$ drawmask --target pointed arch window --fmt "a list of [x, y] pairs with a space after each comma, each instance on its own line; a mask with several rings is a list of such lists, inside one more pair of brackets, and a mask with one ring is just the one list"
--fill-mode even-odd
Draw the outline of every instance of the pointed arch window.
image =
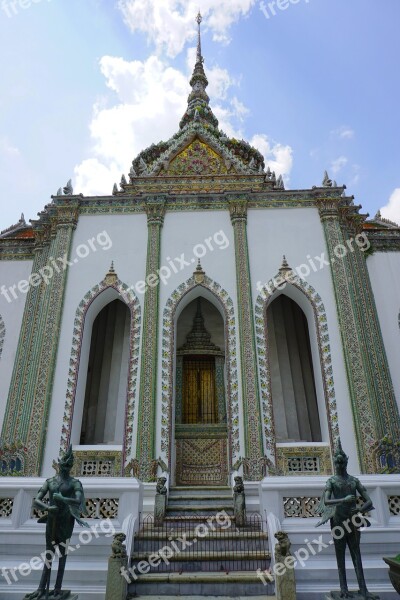
[[267, 307], [267, 327], [273, 408], [277, 442], [322, 442], [321, 431], [308, 324], [306, 316], [298, 304], [282, 293]]
[[105, 444], [123, 444], [126, 396], [128, 380], [129, 360], [130, 310], [122, 301], [117, 299], [106, 305], [97, 316], [93, 323], [87, 374], [82, 424], [80, 438], [80, 444], [84, 445]]

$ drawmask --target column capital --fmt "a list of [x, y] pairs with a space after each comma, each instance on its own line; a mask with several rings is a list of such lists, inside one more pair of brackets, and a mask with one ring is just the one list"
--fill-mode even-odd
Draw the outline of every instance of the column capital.
[[56, 206], [54, 212], [50, 217], [52, 229], [52, 235], [56, 235], [58, 230], [66, 228], [66, 229], [71, 228], [74, 230], [76, 228], [79, 216], [79, 202], [72, 202], [65, 205], [60, 205]]
[[321, 220], [327, 219], [338, 218], [340, 217], [340, 213], [339, 209], [340, 199], [327, 197], [324, 197], [316, 199], [315, 203], [319, 211], [320, 216]]
[[165, 205], [166, 201], [165, 197], [150, 197], [146, 199], [145, 208], [147, 216], [148, 222], [148, 226], [153, 225], [157, 225], [161, 226], [163, 225], [166, 209]]
[[35, 240], [34, 251], [40, 253], [44, 247], [50, 245], [51, 237], [51, 227], [50, 223], [42, 223], [38, 227], [34, 227], [34, 232]]
[[238, 198], [236, 199], [229, 200], [229, 208], [232, 225], [234, 225], [238, 222], [242, 221], [247, 222], [247, 212], [248, 202], [247, 198]]

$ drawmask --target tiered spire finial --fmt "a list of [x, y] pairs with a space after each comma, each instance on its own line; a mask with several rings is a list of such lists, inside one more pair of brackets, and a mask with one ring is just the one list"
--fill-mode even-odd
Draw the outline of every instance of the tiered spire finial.
[[209, 98], [206, 92], [208, 81], [203, 67], [204, 59], [202, 55], [201, 36], [201, 27], [202, 17], [200, 11], [195, 19], [198, 25], [198, 35], [196, 61], [193, 73], [190, 82], [192, 90], [188, 98], [188, 108], [180, 124], [181, 128], [193, 121], [206, 121], [214, 127], [218, 128], [218, 121], [212, 112], [209, 106]]
[[198, 24], [198, 36], [197, 53], [197, 57], [196, 62], [201, 62], [203, 64], [204, 60], [202, 56], [201, 41], [201, 27], [202, 17], [200, 12], [199, 10], [198, 16], [197, 14], [196, 20]]

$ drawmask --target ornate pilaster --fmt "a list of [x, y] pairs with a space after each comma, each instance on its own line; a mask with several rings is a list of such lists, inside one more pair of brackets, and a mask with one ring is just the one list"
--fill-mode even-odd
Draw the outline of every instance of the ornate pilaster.
[[[22, 435], [22, 430], [26, 430], [26, 421], [28, 417], [24, 400], [29, 385], [31, 372], [30, 365], [36, 352], [37, 342], [40, 326], [40, 307], [45, 288], [43, 279], [39, 285], [30, 286], [27, 295], [14, 366], [10, 384], [9, 392], [2, 432], [2, 439], [7, 444], [18, 442], [26, 442]], [[35, 229], [35, 241], [34, 258], [32, 268], [32, 274], [39, 273], [47, 263], [49, 255], [51, 227], [46, 214], [42, 216]]]
[[368, 366], [368, 383], [371, 401], [374, 411], [374, 415], [379, 428], [379, 437], [375, 443], [379, 443], [386, 435], [389, 439], [396, 440], [400, 439], [400, 418], [384, 344], [374, 297], [366, 261], [367, 256], [365, 251], [369, 245], [367, 233], [362, 231], [363, 220], [360, 215], [354, 214], [354, 207], [349, 206], [341, 209], [342, 222], [348, 239], [354, 238], [361, 234], [360, 242], [365, 241], [363, 252], [357, 244], [352, 244], [353, 251], [348, 254], [355, 289], [357, 294], [356, 306], [359, 320], [362, 330]]
[[245, 428], [244, 427], [246, 456], [243, 460], [245, 477], [249, 480], [260, 480], [263, 475], [263, 443], [258, 378], [253, 311], [247, 237], [247, 199], [238, 199], [229, 202], [231, 220], [234, 232], [237, 286], [239, 317], [239, 326], [241, 361], [242, 386], [243, 394], [242, 398]]
[[[397, 432], [395, 438], [399, 438], [399, 428], [398, 411], [391, 382], [371, 288], [364, 258], [354, 239], [355, 230], [351, 234], [343, 218], [343, 210], [338, 199], [324, 198], [317, 201], [328, 249], [347, 373], [361, 471], [367, 473], [376, 473], [372, 450], [378, 441], [390, 432]], [[358, 216], [354, 215], [353, 223], [358, 222]], [[350, 237], [354, 240], [350, 246]]]
[[[140, 390], [138, 420], [137, 460], [138, 468], [138, 477], [143, 481], [153, 481], [156, 474], [154, 468], [156, 399], [157, 383], [158, 325], [159, 285], [147, 285], [145, 293], [144, 306], [144, 315], [142, 339]], [[148, 220], [148, 238], [146, 272], [146, 279], [152, 275], [156, 276], [160, 267], [160, 253], [161, 231], [163, 225], [165, 212], [165, 198], [153, 198], [146, 201], [146, 209]]]
[[76, 226], [78, 214], [78, 201], [70, 199], [57, 205], [51, 205], [48, 211], [40, 215], [40, 220], [33, 224], [37, 241], [29, 291], [27, 297], [15, 364], [11, 382], [3, 433], [4, 439], [11, 442], [17, 440], [22, 442], [27, 451], [24, 474], [31, 476], [39, 475], [46, 436], [48, 415], [53, 385], [53, 378], [58, 346], [60, 327], [67, 274], [67, 269], [59, 259], [69, 256], [73, 232]]

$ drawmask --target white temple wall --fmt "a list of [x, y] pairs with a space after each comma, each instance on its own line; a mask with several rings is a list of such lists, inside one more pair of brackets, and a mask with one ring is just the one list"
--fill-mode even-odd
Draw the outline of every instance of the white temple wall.
[[[56, 368], [43, 472], [48, 472], [60, 440], [63, 417], [74, 320], [77, 307], [87, 292], [103, 279], [113, 259], [119, 279], [129, 286], [134, 284], [143, 311], [144, 294], [139, 293], [136, 284], [146, 277], [147, 219], [145, 214], [127, 215], [82, 216], [74, 233], [71, 260], [77, 257], [81, 245], [87, 245], [91, 238], [97, 251], [92, 250], [69, 269]], [[167, 301], [180, 284], [188, 280], [196, 267], [198, 255], [206, 275], [225, 289], [234, 303], [236, 322], [236, 342], [239, 349], [235, 255], [233, 229], [228, 211], [167, 212], [161, 234], [161, 267], [168, 267], [171, 273], [160, 286], [159, 317], [159, 348], [157, 381], [156, 456], [161, 455], [161, 433], [162, 327], [163, 312]], [[286, 209], [248, 210], [248, 235], [253, 301], [258, 297], [257, 282], [265, 283], [277, 275], [284, 253], [293, 269], [315, 257], [327, 252], [324, 234], [317, 210], [312, 208]], [[334, 294], [330, 270], [327, 266], [314, 272], [311, 266], [309, 275], [300, 274], [321, 296], [327, 313], [340, 432], [347, 452], [354, 462], [349, 467], [357, 473], [355, 437]], [[319, 353], [312, 321], [312, 313], [305, 298], [301, 305], [308, 318], [314, 363]], [[83, 350], [81, 361], [87, 361], [88, 343]], [[327, 438], [327, 427], [322, 418], [323, 440]], [[183, 254], [189, 264], [181, 267], [179, 261]], [[92, 322], [102, 306], [93, 307]], [[243, 414], [241, 414], [241, 445], [243, 449]], [[187, 303], [189, 297], [179, 307], [176, 317]], [[100, 239], [103, 247], [97, 241], [98, 234], [104, 234]], [[170, 260], [175, 264], [177, 274], [170, 264]], [[141, 383], [137, 380], [137, 393]], [[238, 374], [240, 365], [238, 351]], [[241, 398], [241, 385], [238, 393]], [[400, 390], [400, 381], [396, 389]]]
[[[24, 310], [27, 293], [21, 293], [17, 287], [14, 291], [18, 298], [14, 298], [12, 293], [8, 291], [8, 300], [5, 294], [0, 294], [0, 315], [5, 327], [5, 334], [3, 341], [2, 350], [0, 356], [0, 433], [2, 427], [13, 369], [16, 355]], [[12, 286], [18, 286], [19, 282], [27, 281], [32, 271], [33, 261], [0, 261], [0, 289], [4, 285], [7, 290]], [[22, 285], [21, 289], [25, 289]]]
[[400, 270], [400, 252], [377, 252], [367, 258], [367, 265], [375, 300], [384, 343], [397, 401], [400, 409], [400, 371], [399, 367], [400, 345], [400, 324], [399, 320], [400, 312], [400, 282], [399, 278]]
[[[235, 251], [233, 230], [228, 210], [207, 212], [203, 210], [198, 212], [167, 212], [162, 232], [161, 251], [161, 265], [168, 266], [168, 257], [173, 260], [183, 254], [190, 265], [185, 266], [184, 270], [172, 274], [165, 284], [160, 284], [159, 319], [158, 372], [157, 379], [156, 456], [163, 456], [161, 449], [160, 425], [161, 421], [161, 404], [163, 313], [167, 301], [180, 284], [187, 281], [192, 275], [197, 265], [199, 255], [202, 267], [208, 277], [222, 286], [233, 301], [236, 321], [237, 366], [239, 377], [239, 397], [242, 398], [240, 371], [240, 362], [236, 282]], [[182, 300], [175, 315], [175, 323], [184, 307], [197, 296], [197, 292], [189, 293]], [[242, 406], [240, 406], [240, 441], [242, 454], [244, 450], [244, 439]], [[203, 294], [209, 300], [221, 311], [221, 306], [212, 294]], [[173, 370], [175, 378], [175, 364]], [[175, 262], [178, 267], [180, 262]]]
[[[80, 245], [90, 246], [88, 240], [94, 240], [92, 245], [97, 250], [90, 249], [88, 255], [69, 268], [60, 333], [59, 348], [55, 370], [54, 384], [42, 474], [50, 473], [52, 461], [58, 454], [65, 403], [75, 315], [78, 306], [88, 291], [103, 280], [113, 260], [119, 279], [128, 286], [134, 285], [145, 278], [147, 239], [147, 218], [145, 214], [135, 215], [105, 215], [81, 216], [74, 234], [70, 260], [77, 258], [77, 253], [86, 253], [79, 249]], [[105, 305], [116, 298], [116, 292], [107, 289], [93, 302], [92, 309], [88, 311], [86, 325], [90, 328], [96, 316]], [[82, 346], [81, 365], [87, 365], [90, 343], [90, 335], [86, 335]], [[82, 376], [78, 381], [78, 393], [83, 395], [85, 390], [86, 374], [81, 371]], [[81, 408], [77, 402], [77, 412], [73, 426], [73, 430], [80, 428]], [[143, 311], [143, 295], [137, 294], [141, 306]], [[136, 412], [138, 404], [136, 400]]]
[[[252, 285], [253, 302], [255, 303], [259, 293], [257, 286], [259, 281], [263, 286], [277, 275], [284, 255], [293, 270], [307, 264], [309, 272], [305, 268], [298, 272], [299, 276], [312, 286], [319, 294], [324, 304], [327, 316], [332, 357], [333, 373], [338, 412], [340, 433], [346, 453], [350, 456], [349, 469], [356, 474], [360, 472], [358, 464], [352, 413], [343, 353], [334, 292], [330, 267], [324, 266], [321, 270], [315, 257], [321, 257], [322, 253], [328, 258], [328, 252], [318, 210], [314, 208], [273, 208], [266, 210], [248, 210], [248, 232], [249, 256]], [[301, 302], [302, 294], [293, 295], [288, 285], [285, 293], [298, 303], [305, 313], [308, 320], [314, 368], [319, 354], [315, 329], [313, 325], [313, 315], [307, 305], [311, 306], [305, 297]], [[315, 369], [316, 381], [320, 411], [324, 409], [322, 399], [322, 383], [319, 370]], [[326, 422], [321, 418], [323, 440], [326, 441]], [[314, 259], [315, 271], [310, 263], [310, 259]]]

